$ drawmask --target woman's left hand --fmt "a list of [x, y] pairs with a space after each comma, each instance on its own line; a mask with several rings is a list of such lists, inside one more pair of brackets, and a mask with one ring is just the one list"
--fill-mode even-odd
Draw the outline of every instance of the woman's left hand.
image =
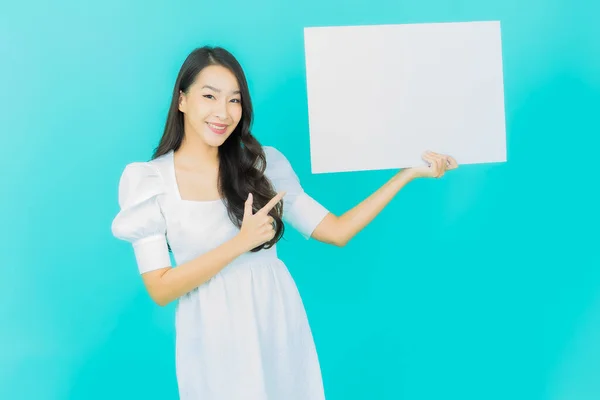
[[447, 171], [457, 169], [458, 165], [454, 158], [448, 155], [440, 154], [428, 151], [422, 154], [423, 160], [429, 165], [427, 165], [405, 169], [405, 173], [409, 173], [414, 178], [419, 178], [423, 177], [432, 178], [441, 178]]

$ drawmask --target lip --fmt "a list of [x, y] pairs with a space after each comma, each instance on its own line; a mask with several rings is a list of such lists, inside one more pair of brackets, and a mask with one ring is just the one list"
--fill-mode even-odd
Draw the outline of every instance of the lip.
[[222, 128], [228, 126], [227, 124], [218, 123], [210, 122], [210, 121], [206, 123], [211, 124]]
[[[224, 134], [228, 125], [227, 124], [223, 124], [217, 123], [207, 122], [207, 125], [212, 132], [219, 135], [222, 134]], [[216, 129], [212, 126], [210, 125], [213, 125], [218, 127], [221, 129]]]

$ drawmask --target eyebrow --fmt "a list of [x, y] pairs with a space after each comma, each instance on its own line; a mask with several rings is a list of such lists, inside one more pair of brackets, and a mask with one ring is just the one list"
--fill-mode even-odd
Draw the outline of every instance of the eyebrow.
[[[221, 90], [209, 85], [205, 85], [201, 88], [207, 88], [216, 92], [220, 93], [221, 91]], [[231, 93], [233, 94], [241, 94], [240, 90], [236, 90]]]

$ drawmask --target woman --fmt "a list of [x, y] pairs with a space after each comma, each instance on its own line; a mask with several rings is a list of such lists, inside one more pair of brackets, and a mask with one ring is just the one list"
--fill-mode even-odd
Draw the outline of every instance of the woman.
[[[125, 167], [119, 186], [120, 211], [113, 221], [112, 229], [115, 236], [132, 243], [141, 276], [151, 298], [161, 306], [176, 300], [176, 365], [180, 399], [185, 400], [264, 400], [316, 400], [324, 398], [319, 362], [303, 305], [295, 284], [284, 263], [277, 257], [276, 244], [284, 232], [284, 220], [308, 238], [342, 247], [372, 220], [405, 184], [416, 177], [439, 177], [458, 166], [451, 157], [430, 153], [424, 154], [427, 166], [402, 170], [363, 202], [338, 218], [304, 192], [287, 158], [275, 148], [260, 145], [250, 132], [253, 111], [245, 75], [236, 59], [223, 48], [204, 47], [195, 50], [186, 59], [177, 78], [163, 136], [151, 161], [131, 163]], [[174, 254], [176, 268], [171, 265], [169, 249]]]

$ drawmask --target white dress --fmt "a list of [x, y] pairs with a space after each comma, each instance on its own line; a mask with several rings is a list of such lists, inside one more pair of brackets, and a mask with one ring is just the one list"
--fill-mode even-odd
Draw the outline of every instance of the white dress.
[[[320, 400], [325, 398], [317, 353], [303, 304], [294, 282], [284, 263], [278, 257], [276, 247], [255, 253], [246, 253], [233, 261], [207, 282], [178, 300], [176, 310], [176, 371], [180, 400]], [[137, 162], [126, 165], [119, 184], [120, 211], [113, 221], [112, 232], [118, 238], [132, 243], [140, 274], [171, 265], [167, 244], [171, 247], [176, 265], [198, 257], [233, 237], [239, 230], [230, 221], [222, 201], [196, 201], [182, 200], [176, 182], [172, 152], [148, 162]], [[283, 220], [308, 239], [315, 228], [329, 211], [304, 192], [293, 169], [284, 155], [273, 147], [264, 146], [267, 163], [265, 174], [271, 181], [277, 191], [286, 190]]]

